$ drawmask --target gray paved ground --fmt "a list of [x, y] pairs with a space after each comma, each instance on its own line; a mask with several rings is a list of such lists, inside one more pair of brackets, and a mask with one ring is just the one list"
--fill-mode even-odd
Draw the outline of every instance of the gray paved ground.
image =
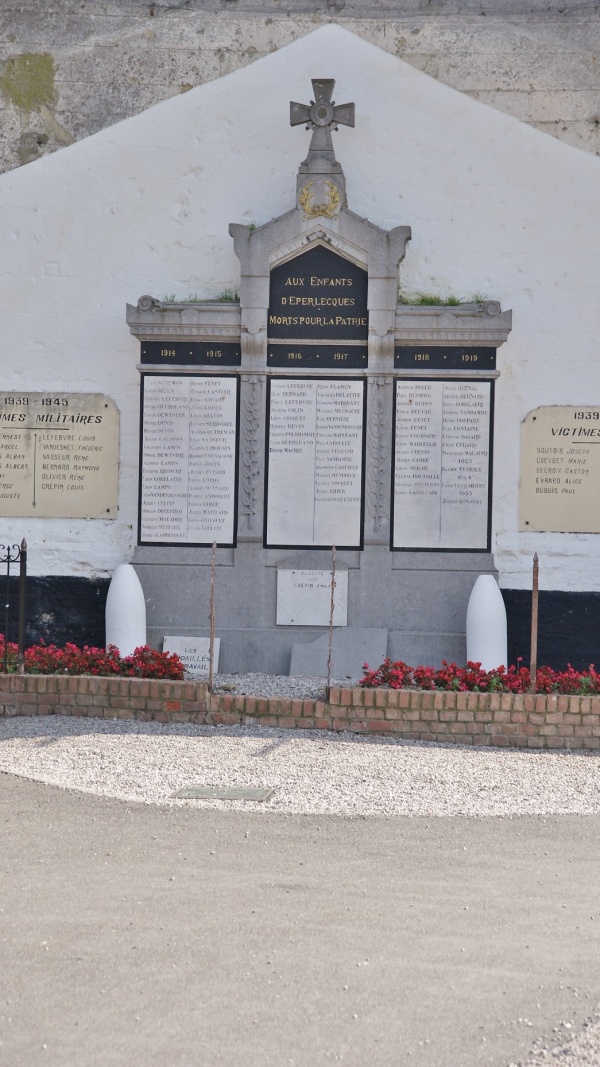
[[1, 875], [0, 886], [0, 1064], [4, 1067], [96, 1067], [191, 1064], [260, 1067], [327, 1064], [501, 1067], [527, 1053], [535, 1037], [548, 1036], [552, 1045], [575, 1032], [600, 999], [600, 901], [599, 816], [503, 819], [332, 818], [158, 808], [73, 793], [0, 774]]

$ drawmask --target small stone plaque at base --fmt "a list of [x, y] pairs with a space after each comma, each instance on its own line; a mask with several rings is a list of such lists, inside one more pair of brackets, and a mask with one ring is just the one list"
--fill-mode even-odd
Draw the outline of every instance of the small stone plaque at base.
[[[277, 577], [277, 625], [314, 626], [329, 626], [331, 603], [331, 570], [303, 570], [279, 570]], [[348, 570], [338, 570], [335, 577], [333, 625], [338, 626], [347, 626], [347, 606]]]
[[209, 799], [232, 800], [266, 801], [273, 795], [273, 788], [249, 787], [223, 787], [189, 786], [178, 791], [173, 797], [179, 799]]
[[[199, 638], [180, 636], [164, 636], [163, 651], [177, 654], [184, 665], [187, 674], [193, 678], [198, 678], [208, 676], [209, 668], [210, 642], [208, 638]], [[214, 655], [213, 672], [217, 672], [219, 659], [220, 639], [216, 638], [214, 642]]]

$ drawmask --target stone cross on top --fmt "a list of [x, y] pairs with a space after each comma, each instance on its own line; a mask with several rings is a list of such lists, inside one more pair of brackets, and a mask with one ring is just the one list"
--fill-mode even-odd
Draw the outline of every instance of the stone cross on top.
[[294, 126], [304, 124], [313, 131], [306, 163], [314, 156], [325, 157], [334, 163], [335, 157], [330, 131], [337, 128], [339, 124], [355, 127], [355, 103], [336, 105], [331, 99], [335, 83], [335, 79], [311, 79], [315, 99], [308, 105], [290, 101], [290, 125]]

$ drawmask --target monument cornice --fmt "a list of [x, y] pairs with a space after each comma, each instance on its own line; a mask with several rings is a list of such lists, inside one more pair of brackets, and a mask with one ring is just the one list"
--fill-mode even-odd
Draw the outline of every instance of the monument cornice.
[[239, 341], [241, 325], [241, 314], [239, 302], [207, 301], [180, 303], [162, 302], [146, 295], [139, 299], [137, 305], [127, 304], [126, 319], [131, 333], [141, 341], [146, 340], [228, 340]]
[[476, 304], [449, 307], [445, 305], [435, 306], [407, 305], [398, 305], [395, 314], [394, 337], [396, 342], [439, 344], [450, 341], [458, 344], [481, 343], [497, 348], [506, 341], [512, 328], [512, 311], [501, 312], [499, 305], [495, 300]]

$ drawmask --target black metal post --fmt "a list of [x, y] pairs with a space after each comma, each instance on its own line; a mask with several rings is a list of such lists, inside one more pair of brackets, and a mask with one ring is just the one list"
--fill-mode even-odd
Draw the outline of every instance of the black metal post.
[[4, 673], [7, 673], [8, 667], [9, 610], [9, 595], [10, 573], [10, 564], [11, 560], [10, 545], [7, 548], [7, 553], [4, 562], [6, 562], [6, 579], [5, 602], [4, 635], [4, 650], [3, 667]]
[[[9, 619], [10, 597], [10, 565], [20, 559], [21, 550], [17, 544], [11, 545], [0, 545], [0, 552], [6, 550], [6, 554], [0, 557], [0, 563], [6, 563], [6, 569], [5, 607], [4, 621], [4, 646], [3, 667], [5, 674], [8, 670]], [[10, 551], [14, 549], [14, 554]]]
[[534, 694], [536, 692], [537, 668], [538, 629], [539, 574], [539, 565], [537, 551], [533, 558], [531, 629], [530, 654], [530, 692]]

